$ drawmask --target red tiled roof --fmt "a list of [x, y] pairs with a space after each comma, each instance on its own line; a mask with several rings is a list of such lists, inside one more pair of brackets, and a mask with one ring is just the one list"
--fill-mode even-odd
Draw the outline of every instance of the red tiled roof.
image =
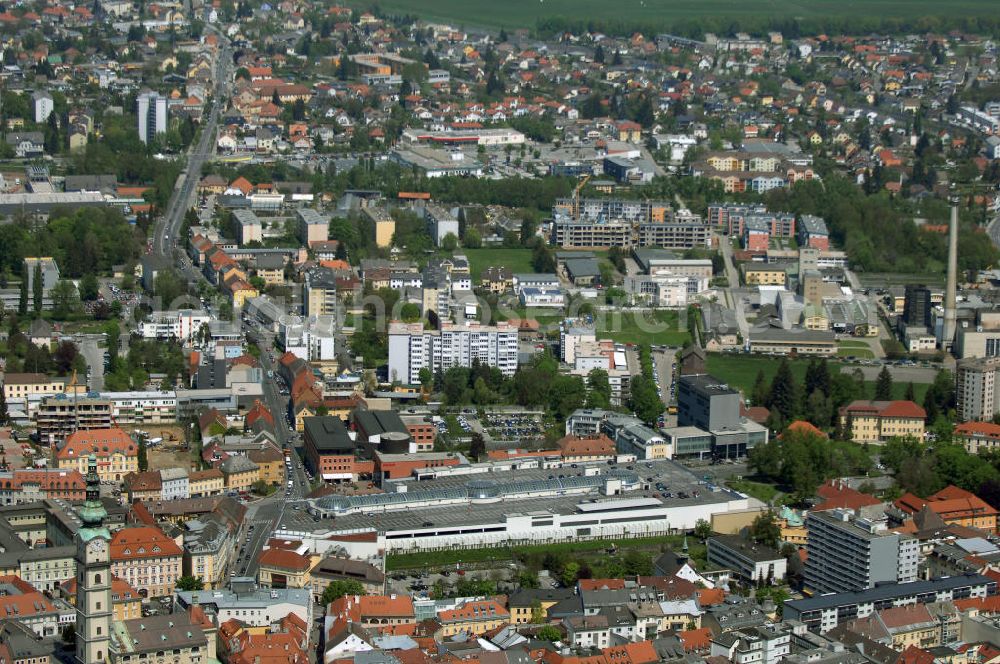
[[890, 629], [894, 629], [903, 628], [918, 623], [934, 622], [934, 621], [924, 604], [913, 604], [904, 606], [892, 607], [884, 609], [879, 612], [879, 616], [885, 626]]
[[710, 629], [706, 627], [692, 630], [685, 630], [678, 633], [678, 636], [686, 652], [695, 652], [709, 649], [711, 643], [712, 633]]
[[309, 569], [309, 558], [285, 549], [269, 549], [261, 554], [258, 561], [262, 567], [277, 567], [281, 569], [288, 569], [303, 572]]
[[356, 595], [341, 597], [329, 605], [327, 612], [327, 616], [338, 615], [348, 617], [356, 622], [372, 618], [414, 618], [413, 599], [408, 595], [372, 595], [360, 596]]
[[508, 611], [495, 600], [470, 601], [454, 609], [438, 612], [438, 620], [442, 623], [500, 619], [509, 617]]
[[926, 412], [922, 407], [911, 401], [904, 400], [890, 401], [872, 401], [861, 400], [853, 402], [845, 408], [848, 413], [860, 413], [871, 414], [883, 417], [926, 419]]
[[605, 456], [615, 453], [615, 444], [609, 437], [603, 434], [591, 437], [583, 437], [571, 435], [565, 437], [557, 441], [557, 445], [560, 449], [563, 455], [568, 457], [579, 456]]
[[93, 453], [99, 459], [108, 457], [114, 454], [121, 454], [128, 457], [137, 456], [138, 450], [135, 443], [126, 432], [119, 428], [80, 430], [70, 435], [61, 449], [56, 453], [59, 460], [84, 458]]
[[794, 433], [812, 435], [824, 438], [828, 438], [828, 435], [811, 423], [804, 420], [797, 420], [788, 425], [785, 431]]
[[953, 602], [957, 610], [961, 612], [971, 609], [975, 609], [981, 613], [990, 615], [995, 614], [1000, 614], [1000, 595], [993, 595], [982, 598], [969, 598], [955, 599]]
[[141, 526], [118, 530], [112, 536], [111, 545], [111, 561], [133, 560], [147, 558], [159, 558], [171, 556], [181, 557], [182, 551], [178, 545], [158, 528], [151, 526]]
[[998, 511], [990, 505], [974, 494], [954, 486], [950, 486], [930, 496], [925, 500], [911, 493], [906, 493], [894, 502], [895, 506], [908, 514], [913, 514], [920, 510], [925, 505], [946, 520], [954, 520], [977, 517], [998, 515]]
[[965, 435], [975, 435], [984, 436], [992, 438], [1000, 438], [1000, 424], [995, 424], [991, 422], [970, 421], [959, 424], [955, 427], [954, 433], [960, 436]]
[[882, 502], [872, 496], [850, 488], [846, 483], [833, 479], [821, 485], [816, 494], [825, 500], [813, 509], [819, 511], [841, 508], [855, 509], [878, 504]]

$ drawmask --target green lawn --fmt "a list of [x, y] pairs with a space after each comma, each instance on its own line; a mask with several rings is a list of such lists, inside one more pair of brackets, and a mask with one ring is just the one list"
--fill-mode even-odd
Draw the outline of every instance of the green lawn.
[[[543, 328], [548, 324], [559, 324], [565, 317], [565, 313], [561, 310], [534, 308], [529, 312], [527, 308], [520, 306], [512, 309], [512, 317], [519, 318], [532, 318], [538, 321]], [[494, 314], [494, 320], [507, 320], [508, 318], [502, 310], [498, 309]]]
[[726, 483], [730, 488], [758, 499], [766, 503], [770, 503], [775, 497], [780, 495], [781, 493], [775, 486], [771, 484], [746, 480], [731, 480]]
[[[995, 9], [995, 2], [985, 0], [954, 0], [945, 7], [933, 0], [814, 0], [789, 4], [772, 0], [748, 0], [739, 4], [728, 0], [672, 0], [668, 1], [630, 0], [612, 4], [599, 0], [513, 0], [494, 2], [459, 0], [381, 0], [378, 4], [382, 10], [412, 14], [427, 19], [454, 21], [459, 25], [516, 28], [533, 27], [539, 18], [558, 17], [619, 20], [666, 26], [672, 22], [702, 18], [750, 19], [769, 18], [851, 17], [908, 18], [929, 15], [967, 16], [987, 14]], [[368, 0], [351, 0], [350, 4], [368, 10], [372, 3]]]
[[679, 313], [673, 310], [660, 310], [652, 312], [603, 312], [604, 316], [597, 319], [596, 329], [598, 338], [608, 338], [620, 343], [646, 344], [679, 346], [690, 339], [690, 331], [680, 324]]
[[863, 359], [870, 359], [874, 358], [874, 354], [867, 342], [851, 340], [838, 341], [838, 350], [837, 355], [841, 357], [855, 357]]
[[531, 262], [532, 250], [524, 248], [504, 248], [459, 249], [455, 252], [463, 254], [468, 258], [470, 265], [470, 272], [474, 287], [478, 284], [482, 271], [489, 267], [507, 267], [514, 273], [534, 272]]
[[[709, 373], [736, 388], [741, 389], [748, 395], [751, 391], [759, 371], [763, 371], [766, 379], [770, 381], [776, 373], [780, 360], [772, 357], [758, 356], [736, 353], [725, 353], [721, 354], [707, 354], [707, 366]], [[803, 382], [808, 360], [790, 360], [792, 371], [797, 381]], [[831, 371], [839, 371], [839, 363], [831, 363]]]
[[[472, 563], [494, 561], [509, 561], [526, 556], [565, 553], [587, 555], [603, 555], [606, 550], [613, 545], [619, 549], [637, 548], [642, 549], [657, 549], [668, 544], [676, 551], [680, 551], [684, 540], [683, 536], [667, 536], [617, 540], [591, 540], [527, 546], [505, 547], [490, 547], [462, 550], [428, 551], [390, 555], [386, 558], [386, 570], [391, 571], [421, 568], [432, 568], [455, 565], [461, 563]], [[695, 538], [688, 537], [689, 555], [696, 559], [703, 560], [705, 547]]]
[[[767, 356], [758, 356], [735, 353], [710, 353], [707, 357], [707, 368], [712, 375], [741, 390], [748, 396], [752, 390], [758, 371], [762, 371], [768, 381], [772, 379], [780, 363], [780, 359]], [[803, 383], [809, 359], [789, 359], [792, 371], [799, 386]], [[917, 403], [921, 403], [930, 384], [922, 383], [914, 383], [914, 392]], [[903, 399], [907, 388], [907, 383], [896, 382], [893, 387], [893, 398]], [[840, 372], [842, 364], [834, 360], [829, 360], [830, 372]], [[866, 381], [869, 399], [874, 392], [874, 381]], [[849, 354], [858, 355], [857, 351]]]
[[[476, 249], [456, 249], [455, 254], [464, 254], [470, 261], [470, 272], [474, 285], [477, 285], [481, 274], [484, 269], [492, 266], [509, 268], [513, 273], [530, 273], [535, 271], [531, 263], [532, 255], [532, 249], [517, 247], [491, 247]], [[579, 252], [592, 254], [599, 260], [606, 257], [607, 250], [587, 250]], [[555, 247], [554, 251], [564, 251]]]
[[848, 348], [839, 348], [837, 354], [838, 357], [853, 357], [863, 359], [874, 359], [874, 353], [868, 348]]

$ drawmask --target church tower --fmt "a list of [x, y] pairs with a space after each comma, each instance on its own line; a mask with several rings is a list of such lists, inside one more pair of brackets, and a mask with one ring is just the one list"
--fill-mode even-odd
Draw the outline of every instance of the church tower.
[[100, 481], [97, 471], [96, 455], [91, 454], [88, 460], [88, 472], [86, 478], [86, 503], [77, 511], [83, 523], [76, 536], [77, 593], [76, 598], [76, 661], [80, 664], [101, 664], [110, 661], [110, 636], [113, 612], [111, 586], [110, 551], [110, 532], [103, 524], [107, 514], [100, 499]]

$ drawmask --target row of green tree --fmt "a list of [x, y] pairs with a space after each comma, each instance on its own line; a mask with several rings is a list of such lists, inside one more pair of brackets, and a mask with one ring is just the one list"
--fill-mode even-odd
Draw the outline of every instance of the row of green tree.
[[[833, 241], [851, 256], [852, 266], [865, 271], [926, 274], [944, 270], [947, 253], [947, 240], [943, 234], [920, 232], [913, 222], [913, 210], [883, 190], [867, 193], [852, 181], [840, 175], [832, 175], [821, 181], [797, 182], [793, 187], [772, 190], [763, 198], [772, 209], [786, 210], [798, 214], [813, 214], [825, 218]], [[991, 243], [983, 241], [981, 233], [971, 223], [963, 223], [960, 228], [959, 245], [959, 267], [963, 270], [978, 270], [996, 264], [1000, 255]], [[948, 213], [946, 205], [929, 206], [920, 216], [944, 221]]]
[[[868, 388], [863, 372], [858, 368], [849, 374], [832, 370], [826, 358], [809, 360], [802, 382], [797, 379], [787, 358], [782, 359], [774, 376], [769, 382], [762, 370], [758, 372], [750, 396], [752, 404], [766, 407], [770, 410], [768, 424], [773, 431], [780, 431], [796, 419], [803, 419], [824, 430], [833, 430], [833, 438], [843, 440], [849, 437], [850, 431], [840, 416], [840, 409], [853, 401], [861, 399], [888, 400], [895, 398], [895, 386], [889, 370], [884, 366], [876, 378], [874, 389]], [[942, 415], [947, 416], [954, 407], [954, 389], [952, 373], [942, 369], [937, 375], [925, 394], [922, 404], [927, 413], [927, 421], [933, 423]], [[915, 401], [913, 383], [907, 385], [903, 398]]]
[[624, 12], [617, 18], [549, 16], [538, 18], [535, 31], [540, 38], [555, 38], [567, 33], [599, 33], [627, 37], [637, 33], [653, 36], [664, 31], [694, 39], [703, 39], [705, 34], [734, 35], [739, 31], [763, 36], [772, 31], [779, 32], [787, 39], [824, 34], [850, 35], [943, 33], [952, 30], [969, 33], [994, 35], [1000, 32], [1000, 19], [986, 12], [970, 15], [947, 13], [942, 9], [911, 8], [907, 13], [893, 16], [878, 13], [860, 14], [856, 12], [833, 13], [829, 12], [791, 15], [786, 12], [765, 13], [749, 10], [744, 13], [721, 12], [717, 14], [702, 12], [696, 17], [685, 16], [678, 12], [673, 18], [666, 16], [660, 19], [637, 19]]

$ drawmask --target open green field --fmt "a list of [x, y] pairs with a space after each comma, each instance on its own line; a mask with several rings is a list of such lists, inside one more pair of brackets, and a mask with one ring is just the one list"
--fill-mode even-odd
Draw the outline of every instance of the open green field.
[[767, 483], [748, 480], [744, 479], [732, 480], [726, 482], [727, 486], [737, 491], [744, 493], [764, 502], [770, 504], [772, 500], [781, 495], [781, 492], [774, 485]]
[[[379, 0], [380, 9], [393, 13], [415, 14], [421, 18], [450, 21], [467, 26], [518, 28], [533, 27], [538, 19], [554, 17], [621, 20], [652, 25], [703, 18], [726, 18], [737, 22], [741, 19], [841, 17], [913, 18], [923, 16], [975, 16], [987, 14], [996, 10], [995, 0], [954, 0], [945, 5], [933, 0], [811, 0], [807, 2], [780, 2], [773, 0], [629, 0], [613, 3], [598, 0], [507, 0], [503, 2], [489, 2], [482, 0]], [[349, 4], [368, 9], [373, 3], [369, 0], [352, 0]]]
[[864, 341], [846, 340], [838, 341], [838, 351], [837, 355], [841, 357], [855, 357], [863, 359], [870, 359], [874, 358], [874, 354], [868, 344]]
[[[741, 390], [748, 396], [751, 392], [758, 372], [762, 370], [769, 383], [775, 374], [780, 363], [780, 358], [732, 353], [713, 354], [707, 355], [707, 368], [712, 375]], [[792, 372], [798, 384], [802, 385], [809, 359], [790, 359]], [[925, 383], [914, 383], [914, 392], [917, 402], [921, 403], [929, 386]], [[902, 382], [895, 382], [893, 388], [893, 398], [903, 399], [908, 385]], [[842, 364], [830, 359], [829, 364], [831, 373], [841, 371]], [[867, 399], [874, 395], [874, 381], [866, 381]]]
[[[532, 249], [517, 247], [488, 247], [490, 248], [466, 249], [459, 249], [454, 252], [463, 254], [468, 258], [470, 265], [470, 274], [475, 286], [479, 279], [482, 271], [489, 267], [507, 267], [514, 273], [530, 273], [535, 271], [532, 265]], [[588, 250], [579, 252], [592, 254], [599, 260], [607, 255], [607, 250]]]
[[[426, 551], [414, 553], [400, 553], [387, 556], [385, 570], [390, 571], [421, 568], [433, 568], [468, 563], [497, 562], [534, 555], [550, 553], [578, 554], [581, 558], [604, 555], [609, 547], [614, 546], [621, 550], [628, 549], [657, 550], [665, 545], [679, 551], [684, 544], [684, 537], [680, 535], [658, 537], [642, 537], [630, 539], [602, 539], [507, 547], [487, 547], [463, 550]], [[688, 538], [689, 554], [696, 559], [704, 559], [705, 547], [694, 538]]]
[[474, 285], [478, 284], [482, 271], [490, 267], [507, 267], [514, 273], [534, 272], [531, 262], [532, 250], [524, 248], [501, 248], [460, 249], [455, 252], [464, 254], [468, 258], [470, 265], [470, 274]]
[[646, 344], [680, 346], [690, 339], [690, 331], [680, 326], [679, 312], [671, 310], [657, 310], [652, 312], [602, 312], [605, 316], [597, 318], [596, 330], [598, 338], [609, 338], [618, 343]]

